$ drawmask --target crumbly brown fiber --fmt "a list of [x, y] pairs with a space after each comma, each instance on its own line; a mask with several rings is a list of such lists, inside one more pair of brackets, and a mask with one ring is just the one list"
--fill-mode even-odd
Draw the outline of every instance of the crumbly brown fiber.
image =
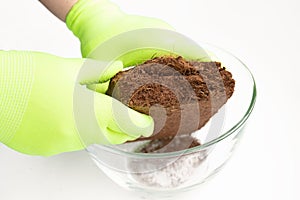
[[142, 139], [161, 139], [173, 137], [176, 135], [188, 135], [204, 126], [209, 120], [227, 101], [232, 95], [234, 91], [235, 83], [231, 73], [221, 66], [221, 62], [208, 62], [188, 61], [181, 57], [163, 56], [165, 57], [159, 57], [149, 60], [142, 64], [128, 70], [120, 72], [111, 79], [107, 94], [119, 100], [124, 104], [135, 110], [153, 117], [155, 125], [154, 133], [151, 137]]

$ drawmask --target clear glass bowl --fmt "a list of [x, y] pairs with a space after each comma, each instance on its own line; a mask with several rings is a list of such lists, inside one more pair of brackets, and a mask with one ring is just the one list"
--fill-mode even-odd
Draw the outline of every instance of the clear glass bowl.
[[199, 45], [208, 52], [213, 52], [213, 60], [219, 60], [232, 74], [236, 82], [234, 94], [220, 110], [211, 119], [202, 129], [193, 133], [196, 138], [200, 140], [202, 145], [185, 150], [167, 153], [136, 153], [135, 150], [148, 141], [136, 142], [113, 146], [93, 145], [88, 147], [87, 150], [100, 169], [110, 178], [116, 183], [125, 188], [137, 191], [141, 191], [151, 193], [159, 193], [170, 194], [173, 192], [185, 191], [199, 185], [207, 180], [211, 176], [218, 172], [230, 157], [242, 135], [246, 122], [252, 111], [255, 103], [256, 95], [256, 87], [254, 79], [248, 68], [237, 58], [224, 50], [208, 44], [199, 43]]

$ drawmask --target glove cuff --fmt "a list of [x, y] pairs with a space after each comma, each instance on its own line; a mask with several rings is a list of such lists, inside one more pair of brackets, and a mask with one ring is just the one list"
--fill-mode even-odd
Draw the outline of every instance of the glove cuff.
[[11, 139], [17, 131], [21, 123], [23, 117], [26, 110], [29, 99], [31, 92], [34, 80], [35, 66], [33, 57], [30, 52], [10, 51], [0, 51], [0, 115], [0, 143], [8, 144]]

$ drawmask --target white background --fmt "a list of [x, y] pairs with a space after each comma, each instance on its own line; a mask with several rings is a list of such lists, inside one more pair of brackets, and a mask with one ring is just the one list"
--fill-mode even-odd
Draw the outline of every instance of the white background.
[[[258, 97], [256, 106], [248, 124], [244, 137], [232, 158], [222, 171], [213, 179], [194, 191], [184, 194], [185, 199], [213, 199], [251, 200], [256, 199], [275, 200], [284, 199], [293, 200], [300, 199], [300, 150], [299, 111], [300, 66], [299, 62], [300, 54], [300, 0], [192, 0], [117, 0], [129, 12], [160, 17], [172, 24], [179, 31], [193, 38], [220, 46], [232, 52], [247, 64], [255, 76], [258, 87]], [[65, 154], [47, 158], [22, 155], [0, 144], [0, 200], [7, 200], [61, 200], [70, 199], [75, 200], [98, 199], [140, 199], [135, 193], [130, 193], [117, 186], [111, 181], [97, 168], [84, 151]], [[18, 0], [1, 1], [0, 8], [0, 49], [31, 50], [42, 51], [66, 57], [80, 57], [79, 42], [64, 25], [35, 0], [22, 1]], [[173, 199], [182, 199], [184, 196], [180, 196]]]

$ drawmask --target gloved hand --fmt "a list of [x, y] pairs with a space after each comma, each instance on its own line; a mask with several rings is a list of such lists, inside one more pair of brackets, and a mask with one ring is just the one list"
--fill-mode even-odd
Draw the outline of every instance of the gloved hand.
[[84, 84], [99, 82], [105, 82], [123, 68], [121, 61], [109, 64], [89, 59], [68, 59], [42, 53], [35, 52], [9, 51], [0, 51], [0, 141], [10, 147], [20, 152], [33, 155], [39, 155], [48, 156], [65, 152], [80, 150], [91, 144], [117, 144], [136, 139], [141, 136], [148, 136], [152, 134], [153, 130], [153, 121], [151, 117], [139, 113], [128, 108], [119, 102], [106, 95], [100, 93], [96, 93], [86, 88]]
[[[119, 34], [130, 31], [145, 28], [173, 29], [170, 25], [163, 21], [158, 19], [134, 15], [127, 14], [120, 10], [118, 6], [108, 0], [79, 0], [72, 8], [69, 12], [66, 18], [66, 23], [69, 29], [80, 39], [81, 45], [81, 50], [83, 57], [91, 57], [90, 54], [101, 44]], [[131, 55], [129, 59], [128, 57], [117, 58], [123, 62], [124, 67], [126, 67], [140, 63], [150, 58], [159, 51], [153, 49], [143, 50], [139, 49], [139, 52], [134, 55]], [[122, 45], [127, 47], [126, 41], [119, 42], [117, 49], [122, 48]], [[137, 42], [134, 39], [131, 43]], [[91, 56], [96, 59], [98, 57]]]

